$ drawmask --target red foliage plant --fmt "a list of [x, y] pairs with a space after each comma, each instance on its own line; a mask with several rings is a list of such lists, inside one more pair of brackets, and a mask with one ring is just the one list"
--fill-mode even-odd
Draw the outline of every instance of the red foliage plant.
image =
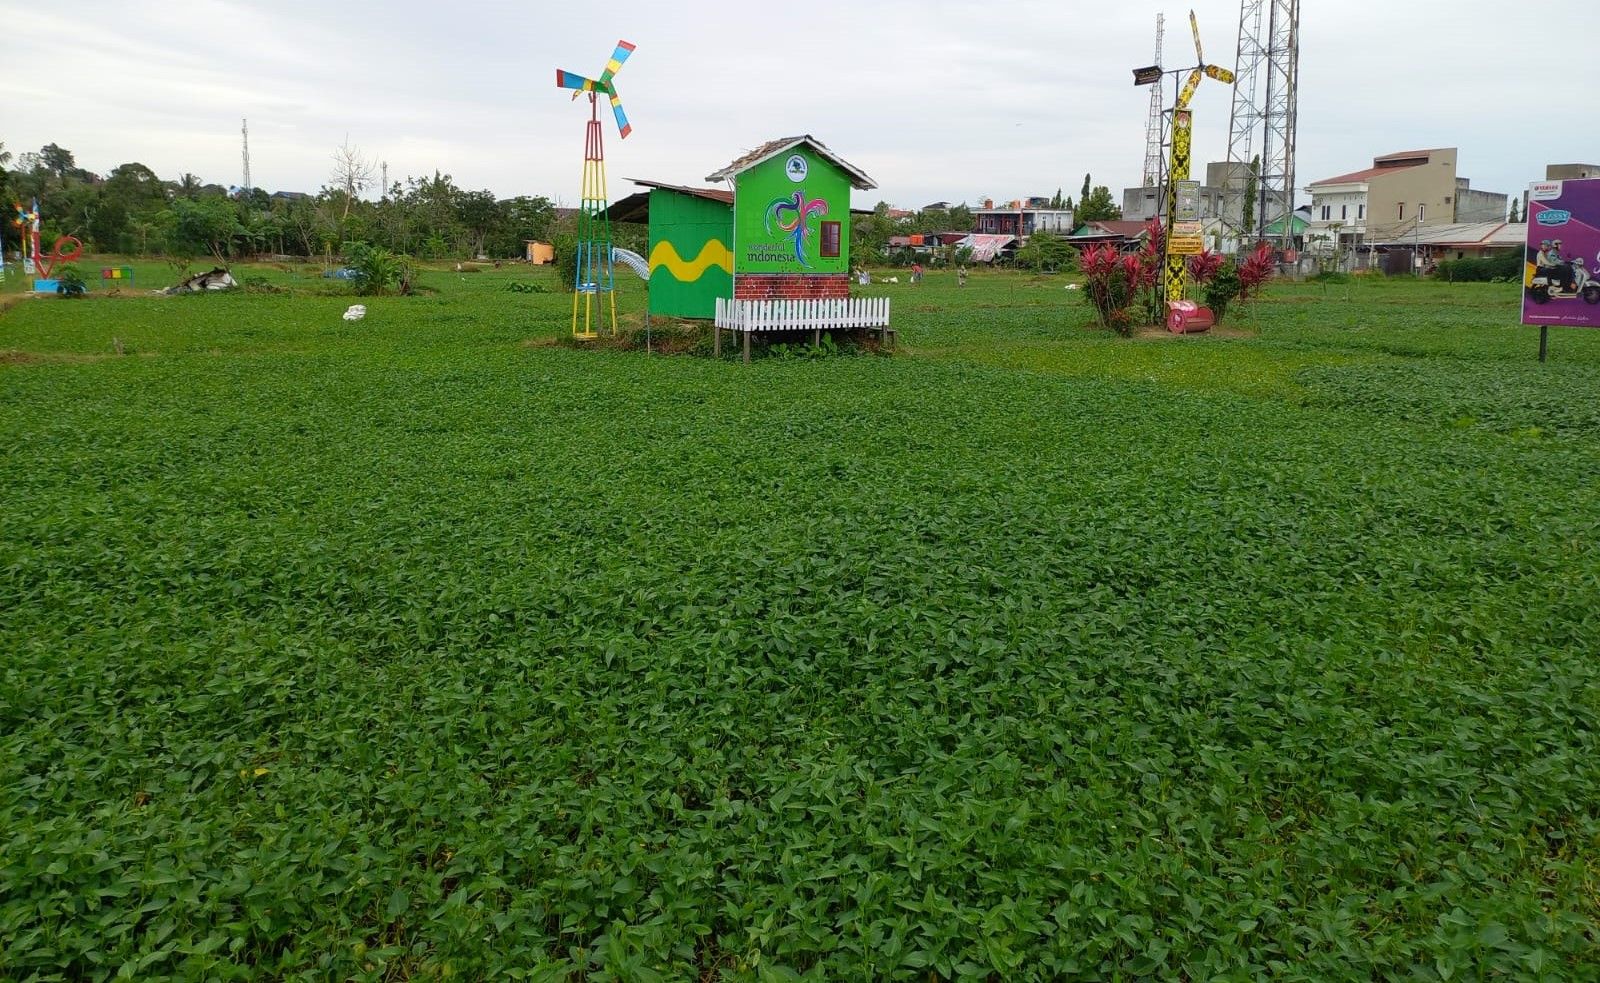
[[1210, 282], [1222, 267], [1224, 259], [1221, 255], [1207, 250], [1198, 255], [1192, 256], [1188, 261], [1188, 272], [1196, 285], [1203, 286]]
[[1249, 298], [1259, 293], [1260, 288], [1274, 275], [1275, 267], [1272, 251], [1268, 244], [1261, 242], [1238, 268], [1238, 272], [1241, 288], [1239, 296], [1241, 300]]
[[1079, 257], [1079, 267], [1086, 279], [1086, 292], [1101, 324], [1121, 333], [1127, 333], [1129, 321], [1128, 308], [1136, 291], [1135, 285], [1139, 275], [1140, 261], [1138, 256], [1122, 256], [1113, 245], [1106, 243], [1088, 247]]
[[1165, 249], [1165, 230], [1161, 219], [1152, 219], [1147, 225], [1145, 230], [1146, 236], [1146, 251], [1158, 257], [1163, 256]]

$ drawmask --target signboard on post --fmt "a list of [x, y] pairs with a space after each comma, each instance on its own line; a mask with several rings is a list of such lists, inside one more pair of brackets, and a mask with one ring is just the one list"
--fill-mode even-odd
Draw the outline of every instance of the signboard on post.
[[1200, 221], [1201, 182], [1194, 180], [1175, 181], [1176, 197], [1176, 206], [1175, 223], [1196, 222]]
[[1522, 323], [1529, 325], [1600, 328], [1600, 179], [1537, 182], [1530, 186], [1525, 262]]
[[1198, 255], [1204, 251], [1203, 224], [1197, 221], [1180, 221], [1175, 224], [1169, 248], [1170, 254], [1183, 256]]

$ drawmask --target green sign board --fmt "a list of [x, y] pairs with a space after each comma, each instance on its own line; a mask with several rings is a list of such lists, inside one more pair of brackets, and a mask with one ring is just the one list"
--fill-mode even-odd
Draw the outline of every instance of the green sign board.
[[741, 274], [848, 274], [850, 179], [844, 171], [802, 144], [750, 168], [736, 177], [735, 242], [735, 272]]

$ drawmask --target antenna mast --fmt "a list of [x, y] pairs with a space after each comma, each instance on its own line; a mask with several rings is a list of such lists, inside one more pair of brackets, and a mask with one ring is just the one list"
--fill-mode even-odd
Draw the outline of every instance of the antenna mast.
[[[1143, 172], [1143, 186], [1148, 188], [1161, 186], [1163, 151], [1163, 123], [1164, 115], [1162, 102], [1161, 85], [1157, 84], [1151, 87], [1150, 109], [1147, 124], [1147, 140]], [[1156, 37], [1154, 65], [1161, 65], [1164, 34], [1164, 14], [1158, 14], [1156, 22]]]
[[248, 119], [242, 119], [241, 133], [243, 139], [242, 152], [243, 174], [242, 192], [246, 195], [250, 193], [253, 187], [252, 183], [249, 146], [248, 141]]

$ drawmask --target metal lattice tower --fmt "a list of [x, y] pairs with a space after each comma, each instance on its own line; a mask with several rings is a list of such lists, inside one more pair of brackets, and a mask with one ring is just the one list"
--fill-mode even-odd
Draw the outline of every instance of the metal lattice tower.
[[[1242, 0], [1235, 84], [1223, 215], [1230, 232], [1240, 245], [1265, 239], [1268, 225], [1294, 211], [1300, 0]], [[1260, 172], [1248, 223], [1244, 222], [1247, 178], [1258, 155]], [[1285, 220], [1281, 229], [1281, 244], [1287, 249], [1292, 235], [1292, 222]]]
[[251, 173], [250, 158], [248, 139], [248, 119], [242, 119], [241, 133], [243, 138], [242, 155], [243, 172], [242, 177], [242, 192], [248, 194], [253, 188]]
[[[1162, 177], [1164, 136], [1164, 110], [1160, 83], [1151, 86], [1151, 97], [1147, 128], [1147, 139], [1143, 171], [1143, 187], [1160, 187]], [[1154, 65], [1162, 65], [1164, 28], [1164, 14], [1158, 14], [1156, 21], [1156, 37]]]

